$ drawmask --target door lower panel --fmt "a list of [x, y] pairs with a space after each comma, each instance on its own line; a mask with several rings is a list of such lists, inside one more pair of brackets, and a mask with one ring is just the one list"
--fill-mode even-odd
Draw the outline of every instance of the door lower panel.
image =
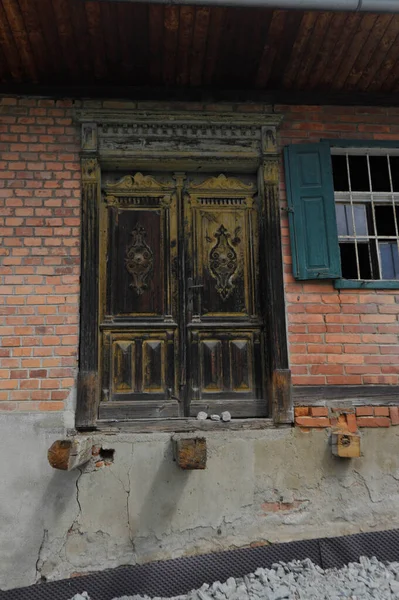
[[210, 328], [190, 329], [189, 336], [190, 360], [190, 390], [191, 402], [190, 415], [195, 416], [200, 409], [208, 412], [212, 411], [229, 410], [235, 416], [266, 416], [268, 407], [262, 397], [263, 382], [262, 367], [262, 351], [261, 336], [258, 330], [239, 329], [233, 330]]
[[180, 404], [175, 394], [176, 387], [176, 356], [178, 351], [177, 328], [161, 330], [136, 329], [132, 331], [104, 331], [103, 336], [104, 366], [102, 392], [103, 401], [100, 406], [100, 418], [110, 418], [115, 409], [120, 411], [122, 406], [126, 405], [126, 411], [132, 418], [155, 417], [175, 417], [180, 416]]

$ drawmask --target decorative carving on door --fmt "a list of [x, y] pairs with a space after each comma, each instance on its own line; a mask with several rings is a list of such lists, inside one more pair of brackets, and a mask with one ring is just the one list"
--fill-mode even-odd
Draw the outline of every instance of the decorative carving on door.
[[163, 183], [157, 180], [153, 177], [149, 175], [144, 175], [138, 171], [134, 176], [130, 175], [125, 176], [115, 183], [107, 183], [107, 190], [114, 192], [130, 192], [138, 190], [143, 191], [143, 190], [152, 191], [161, 191], [172, 188], [174, 183]]
[[148, 287], [147, 282], [150, 275], [153, 271], [154, 255], [151, 249], [145, 241], [146, 233], [145, 229], [141, 226], [138, 223], [131, 233], [133, 239], [131, 245], [127, 247], [126, 252], [125, 264], [128, 272], [133, 277], [133, 281], [129, 287], [133, 288], [138, 295], [142, 295]]
[[216, 280], [216, 289], [223, 300], [227, 299], [235, 287], [233, 280], [238, 268], [238, 261], [237, 254], [230, 240], [230, 234], [223, 224], [222, 224], [214, 234], [217, 242], [210, 252], [209, 259], [209, 266], [211, 274]]
[[198, 184], [191, 184], [191, 188], [197, 191], [207, 190], [232, 191], [236, 191], [243, 192], [241, 191], [254, 192], [254, 186], [252, 183], [246, 184], [238, 179], [233, 177], [228, 177], [221, 173], [218, 177], [211, 177], [204, 181]]

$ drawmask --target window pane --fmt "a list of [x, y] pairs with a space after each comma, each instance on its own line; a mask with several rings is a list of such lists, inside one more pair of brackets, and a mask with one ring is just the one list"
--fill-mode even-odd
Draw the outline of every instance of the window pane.
[[332, 166], [333, 170], [334, 190], [337, 191], [349, 191], [349, 186], [347, 169], [346, 156], [344, 155], [332, 155]]
[[382, 275], [382, 279], [399, 279], [399, 256], [397, 242], [389, 243], [384, 242], [379, 244], [381, 259]]
[[[348, 213], [347, 212], [347, 208], [351, 206], [339, 203], [336, 203], [336, 209], [337, 227], [339, 236], [346, 236], [350, 235], [349, 232], [349, 226], [347, 218]], [[350, 228], [353, 230], [353, 227]]]
[[375, 235], [374, 221], [373, 218], [373, 209], [371, 203], [366, 204], [367, 221], [368, 231], [369, 235]]
[[363, 237], [368, 235], [368, 231], [366, 211], [365, 205], [359, 204], [353, 204], [353, 216], [352, 213], [352, 208], [350, 204], [336, 203], [336, 212], [338, 235], [341, 236], [355, 236], [355, 232], [353, 224], [353, 217], [354, 217], [356, 228], [356, 237]]
[[399, 192], [399, 156], [391, 156], [390, 159], [391, 174], [393, 189], [394, 192]]
[[368, 234], [367, 220], [366, 213], [366, 209], [365, 205], [358, 204], [354, 204], [353, 208], [356, 228], [356, 236], [367, 236]]
[[369, 245], [369, 249], [371, 257], [372, 274], [372, 278], [377, 280], [381, 279], [380, 274], [378, 258], [378, 244], [377, 240], [373, 239], [375, 240], [370, 240]]
[[360, 273], [360, 279], [372, 279], [371, 260], [369, 248], [369, 243], [358, 243], [358, 253]]
[[394, 236], [396, 235], [393, 209], [393, 205], [384, 205], [380, 206], [375, 206], [375, 215], [377, 231], [377, 235], [382, 236]]
[[351, 191], [370, 191], [368, 169], [366, 156], [349, 156], [349, 163], [351, 186]]
[[355, 248], [355, 244], [350, 242], [346, 242], [344, 243], [340, 243], [341, 263], [342, 277], [346, 279], [358, 279], [357, 265], [356, 258]]
[[390, 184], [388, 166], [388, 161], [387, 156], [370, 156], [369, 159], [370, 163], [370, 167], [372, 186], [373, 191], [382, 192], [391, 191]]

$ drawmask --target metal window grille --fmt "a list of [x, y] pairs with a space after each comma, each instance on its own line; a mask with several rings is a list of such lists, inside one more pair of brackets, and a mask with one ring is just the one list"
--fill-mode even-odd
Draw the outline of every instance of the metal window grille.
[[343, 277], [347, 279], [370, 280], [399, 280], [399, 150], [390, 150], [357, 148], [344, 150], [337, 148], [332, 150], [332, 155], [337, 224]]

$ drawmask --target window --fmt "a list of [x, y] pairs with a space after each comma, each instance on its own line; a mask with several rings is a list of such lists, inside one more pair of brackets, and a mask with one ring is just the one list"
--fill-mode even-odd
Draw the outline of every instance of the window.
[[399, 280], [399, 255], [398, 251], [399, 235], [399, 156], [385, 151], [351, 149], [344, 152], [340, 149], [332, 149], [332, 162], [334, 191], [338, 236], [340, 251], [342, 277], [346, 279], [365, 280]]
[[399, 148], [372, 148], [363, 146], [331, 147], [326, 141], [318, 144], [294, 145], [286, 148], [285, 159], [289, 218], [295, 278], [301, 279], [335, 278], [336, 287], [399, 287]]

